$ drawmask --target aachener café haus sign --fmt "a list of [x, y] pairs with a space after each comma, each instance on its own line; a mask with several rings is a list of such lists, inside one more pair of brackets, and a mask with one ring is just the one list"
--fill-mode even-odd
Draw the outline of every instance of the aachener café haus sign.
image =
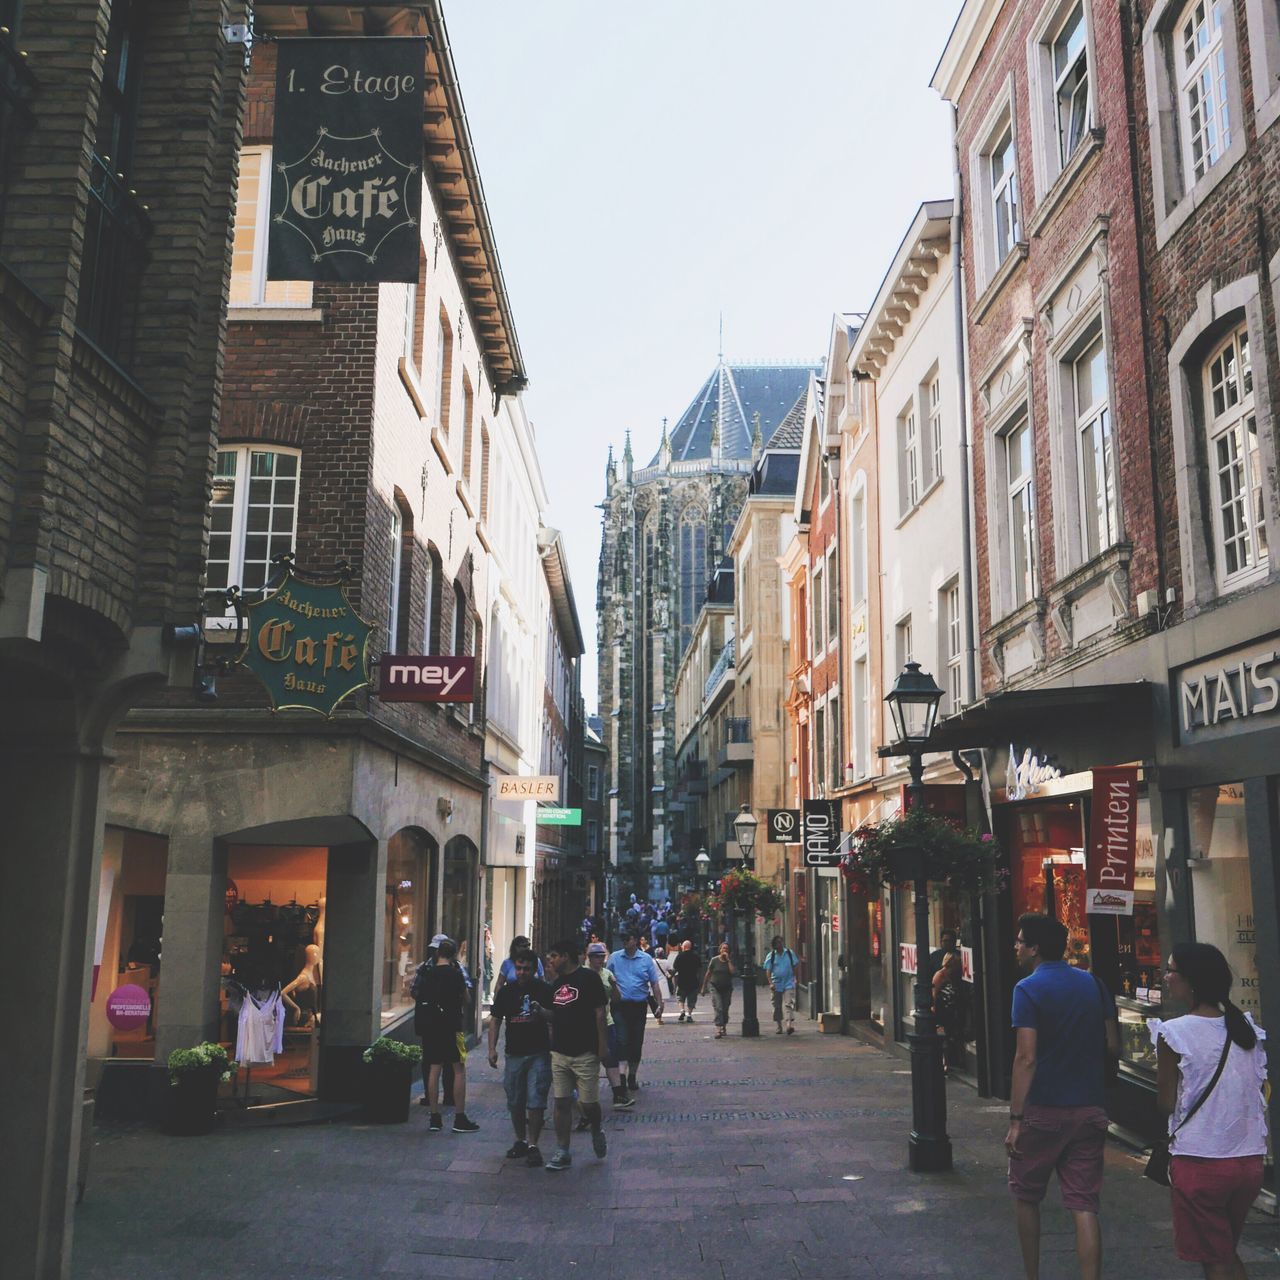
[[247, 608], [247, 648], [241, 662], [261, 681], [275, 710], [302, 709], [330, 716], [340, 702], [369, 683], [368, 650], [373, 628], [356, 614], [340, 582], [307, 582], [290, 573], [265, 599]]

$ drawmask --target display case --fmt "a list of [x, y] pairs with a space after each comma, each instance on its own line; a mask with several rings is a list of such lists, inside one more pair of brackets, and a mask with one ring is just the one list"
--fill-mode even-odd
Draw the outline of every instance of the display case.
[[1116, 997], [1119, 1025], [1121, 1068], [1146, 1079], [1153, 1079], [1156, 1072], [1156, 1052], [1146, 1025], [1147, 1018], [1161, 1016], [1161, 1003], [1159, 990], [1155, 989], [1149, 995], [1140, 987], [1134, 996], [1122, 995]]

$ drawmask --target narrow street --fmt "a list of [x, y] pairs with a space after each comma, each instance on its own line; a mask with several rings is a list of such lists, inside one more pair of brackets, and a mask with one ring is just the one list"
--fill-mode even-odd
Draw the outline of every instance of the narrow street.
[[[579, 1275], [599, 1280], [731, 1280], [748, 1275], [792, 1280], [911, 1276], [1010, 1278], [1020, 1276], [1001, 1146], [1006, 1108], [960, 1084], [950, 1085], [950, 1126], [957, 1166], [952, 1175], [917, 1176], [903, 1168], [911, 1108], [906, 1063], [845, 1037], [821, 1036], [805, 1021], [795, 1037], [739, 1038], [715, 1042], [708, 1009], [691, 1025], [650, 1023], [638, 1106], [606, 1121], [611, 1151], [603, 1163], [592, 1157], [585, 1135], [575, 1135], [573, 1169], [554, 1175], [503, 1159], [511, 1138], [498, 1074], [474, 1051], [469, 1063], [470, 1114], [484, 1126], [476, 1136], [428, 1135], [426, 1111], [414, 1105], [408, 1125], [379, 1127], [352, 1122], [219, 1133], [203, 1139], [166, 1138], [147, 1128], [98, 1130], [85, 1200], [77, 1211], [73, 1275], [79, 1280], [185, 1280], [270, 1273], [277, 1280], [403, 1276], [466, 1280], [528, 1280]], [[1108, 1149], [1104, 1203], [1105, 1275], [1140, 1280], [1198, 1275], [1174, 1256], [1168, 1192], [1140, 1178], [1140, 1163], [1115, 1144]], [[1076, 1276], [1072, 1235], [1054, 1187], [1045, 1211], [1044, 1280]], [[1280, 1277], [1280, 1224], [1254, 1214], [1240, 1251], [1252, 1277]]]

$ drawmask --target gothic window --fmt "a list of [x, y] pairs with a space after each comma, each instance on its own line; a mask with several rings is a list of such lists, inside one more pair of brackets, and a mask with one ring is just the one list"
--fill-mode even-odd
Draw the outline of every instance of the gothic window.
[[706, 527], [704, 514], [697, 506], [686, 509], [681, 518], [679, 547], [680, 551], [680, 630], [682, 651], [687, 645], [705, 593], [707, 579], [706, 556]]
[[647, 522], [644, 534], [644, 580], [645, 602], [645, 625], [651, 629], [654, 621], [654, 595], [656, 571], [656, 540], [654, 519], [650, 518]]

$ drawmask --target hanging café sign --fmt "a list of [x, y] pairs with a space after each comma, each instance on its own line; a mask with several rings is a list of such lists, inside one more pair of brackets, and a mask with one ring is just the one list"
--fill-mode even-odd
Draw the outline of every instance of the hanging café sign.
[[241, 661], [263, 684], [274, 710], [301, 709], [331, 716], [339, 703], [369, 683], [369, 647], [373, 627], [358, 616], [340, 581], [312, 582], [297, 578], [289, 568], [283, 581], [262, 600], [247, 608], [246, 648]]
[[303, 38], [278, 41], [267, 277], [272, 280], [417, 283], [419, 272], [426, 41], [414, 38]]

